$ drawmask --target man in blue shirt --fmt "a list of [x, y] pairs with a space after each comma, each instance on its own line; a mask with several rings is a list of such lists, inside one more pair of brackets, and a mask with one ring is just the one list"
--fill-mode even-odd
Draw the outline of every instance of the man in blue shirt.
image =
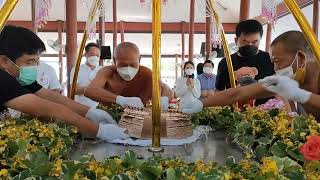
[[215, 76], [213, 73], [213, 69], [214, 65], [212, 61], [208, 60], [207, 59], [204, 63], [203, 72], [203, 74], [202, 74], [197, 77], [200, 82], [201, 86], [201, 98], [206, 98], [209, 96], [213, 95], [215, 91], [216, 74]]

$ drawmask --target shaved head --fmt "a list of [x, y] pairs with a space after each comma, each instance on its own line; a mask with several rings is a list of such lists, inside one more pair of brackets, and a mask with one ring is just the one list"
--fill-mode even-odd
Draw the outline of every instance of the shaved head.
[[302, 32], [298, 31], [288, 31], [278, 36], [271, 44], [271, 46], [275, 46], [280, 43], [284, 44], [286, 52], [289, 53], [294, 54], [298, 52], [299, 50], [304, 52], [310, 58], [313, 54], [311, 49], [307, 41]]
[[129, 66], [135, 68], [139, 68], [140, 64], [140, 54], [139, 49], [136, 44], [129, 42], [124, 42], [117, 45], [117, 46], [114, 50], [114, 57], [113, 55], [115, 65], [118, 67], [116, 68], [127, 67]]
[[138, 48], [136, 44], [129, 42], [123, 42], [119, 44], [118, 44], [114, 50], [114, 58], [116, 58], [120, 56], [129, 52], [134, 53], [140, 56], [139, 48]]

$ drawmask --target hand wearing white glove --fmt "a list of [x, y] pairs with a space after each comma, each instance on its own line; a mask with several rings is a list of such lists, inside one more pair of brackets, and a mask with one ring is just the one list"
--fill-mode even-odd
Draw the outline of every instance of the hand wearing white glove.
[[116, 124], [116, 122], [109, 113], [106, 112], [102, 110], [98, 109], [95, 108], [95, 107], [91, 107], [93, 108], [90, 108], [85, 117], [90, 120], [94, 122], [101, 123]]
[[199, 112], [203, 109], [203, 103], [199, 100], [194, 100], [187, 104], [184, 104], [181, 110], [182, 110], [182, 113], [191, 114]]
[[116, 103], [122, 106], [123, 107], [127, 107], [140, 108], [144, 108], [144, 105], [139, 97], [129, 97], [117, 96], [116, 99]]
[[123, 128], [121, 128], [115, 124], [99, 124], [99, 128], [96, 137], [97, 137], [101, 139], [106, 141], [110, 141], [118, 139], [127, 139], [129, 138], [128, 134], [125, 133]]
[[312, 93], [300, 88], [298, 82], [288, 77], [284, 76], [270, 76], [258, 81], [263, 86], [269, 91], [277, 94], [289, 100], [295, 101], [303, 104], [307, 102], [310, 98]]
[[169, 104], [169, 98], [166, 96], [162, 96], [160, 100], [161, 105], [161, 109], [165, 111], [168, 110]]

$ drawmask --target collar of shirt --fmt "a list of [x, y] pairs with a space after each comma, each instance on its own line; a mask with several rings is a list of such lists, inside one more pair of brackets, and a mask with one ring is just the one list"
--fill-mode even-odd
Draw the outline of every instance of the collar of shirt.
[[214, 77], [212, 73], [208, 76], [209, 75], [205, 75], [205, 73], [204, 73], [200, 75], [199, 78], [203, 78], [207, 79], [212, 78]]

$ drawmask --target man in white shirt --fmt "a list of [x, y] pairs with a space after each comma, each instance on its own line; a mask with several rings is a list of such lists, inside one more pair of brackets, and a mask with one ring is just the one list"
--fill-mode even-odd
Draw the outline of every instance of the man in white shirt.
[[44, 87], [55, 92], [61, 93], [63, 90], [63, 88], [58, 79], [56, 72], [53, 67], [45, 63], [41, 62], [39, 62], [38, 67], [37, 82]]
[[[85, 48], [85, 52], [86, 62], [80, 66], [77, 82], [77, 86], [75, 92], [76, 96], [75, 97], [75, 101], [90, 107], [94, 107], [98, 105], [98, 103], [88, 98], [83, 95], [85, 91], [86, 88], [95, 77], [98, 71], [103, 67], [99, 65], [100, 56], [101, 50], [100, 52], [100, 47], [95, 43], [88, 43]], [[74, 73], [75, 68], [73, 67], [70, 74], [70, 81], [72, 84]]]

